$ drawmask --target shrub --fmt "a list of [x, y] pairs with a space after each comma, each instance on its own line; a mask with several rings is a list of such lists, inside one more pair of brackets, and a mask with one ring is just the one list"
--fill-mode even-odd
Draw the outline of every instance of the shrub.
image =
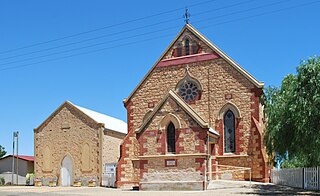
[[5, 185], [5, 181], [4, 177], [0, 177], [0, 185], [2, 185], [0, 186]]

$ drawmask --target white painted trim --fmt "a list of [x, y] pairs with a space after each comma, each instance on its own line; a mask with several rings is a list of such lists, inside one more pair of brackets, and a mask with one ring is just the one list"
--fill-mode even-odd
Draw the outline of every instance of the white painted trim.
[[171, 113], [168, 114], [161, 119], [158, 126], [158, 130], [162, 130], [161, 131], [165, 130], [169, 123], [172, 122], [174, 125], [176, 129], [180, 129], [181, 127], [181, 123], [178, 117], [175, 115]]
[[180, 157], [196, 156], [210, 156], [209, 154], [203, 153], [196, 153], [192, 154], [173, 154], [157, 155], [152, 155], [138, 156], [139, 159], [137, 160], [148, 158], [165, 158]]
[[237, 118], [241, 118], [241, 113], [238, 107], [233, 102], [229, 101], [220, 109], [220, 110], [218, 114], [218, 119], [220, 120], [221, 118], [222, 120], [225, 113], [226, 112], [229, 110], [231, 110], [234, 114], [236, 119]]
[[167, 100], [170, 97], [187, 113], [191, 116], [191, 118], [197, 122], [202, 128], [210, 128], [208, 123], [200, 116], [178, 95], [173, 91], [171, 89], [163, 98], [153, 110], [149, 117], [147, 118], [145, 122], [143, 122], [141, 126], [134, 131], [138, 133], [140, 132], [148, 125], [153, 118], [154, 116]]

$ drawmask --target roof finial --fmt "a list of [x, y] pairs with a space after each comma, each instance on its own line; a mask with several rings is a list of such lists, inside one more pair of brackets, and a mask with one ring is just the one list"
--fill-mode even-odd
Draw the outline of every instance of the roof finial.
[[183, 16], [184, 19], [185, 17], [185, 20], [183, 20], [187, 23], [185, 24], [189, 24], [189, 20], [191, 19], [189, 19], [191, 15], [190, 14], [188, 11], [188, 8], [186, 8], [185, 13]]

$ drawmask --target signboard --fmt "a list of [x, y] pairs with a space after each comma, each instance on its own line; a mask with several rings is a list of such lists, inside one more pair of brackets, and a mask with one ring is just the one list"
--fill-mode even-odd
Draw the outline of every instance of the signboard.
[[175, 159], [166, 159], [165, 162], [165, 166], [168, 167], [173, 167], [177, 166], [177, 160]]

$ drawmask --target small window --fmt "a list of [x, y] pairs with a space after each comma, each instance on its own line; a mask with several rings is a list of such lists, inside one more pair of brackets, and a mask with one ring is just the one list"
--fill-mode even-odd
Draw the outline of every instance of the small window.
[[198, 47], [195, 43], [193, 46], [192, 44], [192, 52], [193, 54], [197, 54], [198, 52]]
[[225, 113], [224, 118], [224, 149], [225, 153], [234, 153], [235, 151], [235, 144], [236, 146], [235, 139], [235, 117], [232, 111], [230, 110], [229, 110]]
[[174, 49], [176, 50], [175, 53], [176, 57], [178, 57], [182, 56], [182, 44], [180, 43], [178, 43], [176, 48]]
[[189, 41], [187, 38], [185, 41], [185, 51], [186, 55], [189, 55], [190, 53]]
[[175, 127], [173, 123], [171, 121], [167, 128], [167, 152], [170, 153], [174, 153], [176, 152], [175, 143]]
[[175, 49], [177, 49], [177, 55], [178, 57], [182, 56], [182, 49], [183, 48], [179, 47]]

